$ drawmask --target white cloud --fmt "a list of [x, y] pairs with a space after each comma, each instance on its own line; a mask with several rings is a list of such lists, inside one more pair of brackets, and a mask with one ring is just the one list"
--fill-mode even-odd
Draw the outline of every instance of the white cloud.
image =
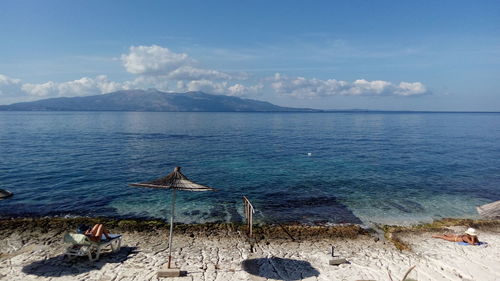
[[271, 87], [276, 93], [300, 98], [311, 97], [321, 97], [339, 95], [349, 95], [354, 96], [359, 95], [372, 96], [385, 95], [408, 96], [425, 94], [428, 93], [426, 86], [419, 82], [402, 82], [398, 85], [383, 80], [368, 81], [364, 79], [358, 79], [351, 83], [350, 82], [333, 79], [324, 80], [313, 78], [309, 79], [302, 77], [298, 77], [292, 78], [276, 73], [273, 79], [271, 79]]
[[256, 85], [247, 86], [240, 84], [232, 84], [232, 85], [227, 82], [216, 82], [208, 80], [195, 80], [190, 82], [178, 81], [177, 84], [177, 91], [200, 91], [208, 93], [218, 94], [232, 96], [245, 96], [254, 94], [258, 94], [264, 87], [264, 85], [260, 83]]
[[170, 90], [169, 86], [169, 82], [165, 76], [140, 76], [130, 81], [128, 81], [122, 82], [121, 85], [123, 89], [140, 89], [155, 88], [162, 91], [169, 92]]
[[202, 91], [208, 93], [220, 94], [224, 94], [226, 90], [227, 86], [227, 82], [216, 82], [208, 80], [195, 80], [185, 83], [178, 83], [178, 86], [181, 86], [181, 90], [192, 91]]
[[259, 84], [251, 86], [247, 86], [240, 84], [235, 84], [227, 88], [226, 94], [232, 96], [245, 96], [249, 95], [258, 94], [263, 90], [264, 86], [261, 82]]
[[168, 88], [169, 82], [174, 82], [177, 86], [176, 91], [201, 91], [209, 93], [228, 95], [241, 96], [259, 92], [264, 86], [260, 84], [248, 86], [237, 83], [229, 83], [229, 81], [236, 80], [244, 80], [248, 79], [247, 73], [231, 74], [217, 70], [201, 68], [196, 66], [196, 61], [184, 53], [175, 53], [166, 48], [155, 45], [151, 46], [131, 46], [128, 54], [123, 54], [121, 57], [125, 69], [130, 73], [140, 75], [135, 80], [123, 83], [129, 87], [149, 85], [158, 89], [169, 91], [174, 90]]
[[205, 69], [195, 68], [191, 66], [183, 66], [169, 73], [168, 76], [169, 79], [178, 80], [219, 80], [224, 79], [228, 80], [232, 79], [232, 76], [228, 74], [215, 70], [211, 70]]
[[232, 75], [220, 71], [195, 67], [196, 61], [192, 59], [185, 53], [175, 53], [166, 48], [155, 45], [151, 46], [131, 46], [128, 54], [122, 54], [121, 59], [126, 70], [130, 73], [153, 77], [158, 76], [173, 80], [182, 80], [186, 81], [201, 80], [228, 80], [233, 79]]
[[2, 86], [6, 85], [17, 84], [21, 82], [21, 80], [19, 79], [9, 77], [5, 75], [0, 74], [0, 85]]
[[104, 75], [101, 75], [94, 78], [83, 77], [77, 80], [57, 83], [57, 82], [49, 81], [45, 83], [35, 84], [27, 83], [22, 85], [22, 90], [31, 95], [41, 97], [73, 96], [96, 95], [96, 94], [107, 93], [123, 89], [129, 89], [129, 85], [111, 81]]
[[397, 84], [382, 80], [368, 81], [364, 79], [359, 79], [352, 82], [333, 79], [324, 80], [315, 78], [289, 77], [277, 73], [272, 77], [252, 83], [251, 77], [245, 73], [228, 73], [218, 70], [199, 67], [194, 59], [190, 58], [187, 53], [178, 53], [157, 45], [149, 46], [131, 46], [127, 54], [121, 54], [121, 61], [126, 71], [135, 75], [131, 80], [120, 82], [109, 80], [105, 74], [94, 77], [87, 77], [65, 82], [23, 83], [23, 81], [0, 74], [0, 97], [2, 102], [9, 101], [31, 100], [39, 98], [94, 95], [120, 90], [154, 88], [167, 92], [198, 91], [233, 96], [254, 96], [266, 90], [272, 90], [276, 93], [300, 98], [313, 97], [321, 97], [338, 95], [359, 96], [379, 96], [383, 95], [404, 96], [414, 96], [428, 93], [425, 85], [420, 82], [401, 82]]
[[31, 95], [36, 96], [44, 97], [52, 95], [53, 93], [57, 91], [57, 85], [54, 81], [49, 81], [45, 83], [35, 84], [27, 83], [22, 86], [22, 90]]
[[182, 66], [188, 65], [192, 63], [192, 60], [184, 53], [175, 53], [166, 48], [155, 45], [151, 46], [131, 46], [128, 54], [122, 54], [121, 59], [126, 70], [131, 73], [136, 74], [143, 74], [150, 75], [165, 74], [174, 70]]
[[122, 54], [121, 59], [126, 70], [131, 73], [143, 76], [154, 77], [161, 79], [191, 81], [199, 80], [199, 84], [205, 84], [204, 80], [229, 80], [243, 77], [243, 75], [236, 76], [216, 70], [196, 67], [196, 61], [192, 59], [185, 53], [175, 53], [166, 48], [155, 45], [150, 46], [131, 46], [128, 54]]
[[401, 82], [399, 85], [397, 92], [399, 95], [406, 96], [417, 95], [424, 94], [428, 92], [426, 88], [422, 83], [418, 82], [408, 83], [410, 82]]
[[16, 96], [20, 94], [21, 81], [20, 79], [12, 78], [5, 75], [0, 74], [0, 96], [6, 97], [7, 96]]

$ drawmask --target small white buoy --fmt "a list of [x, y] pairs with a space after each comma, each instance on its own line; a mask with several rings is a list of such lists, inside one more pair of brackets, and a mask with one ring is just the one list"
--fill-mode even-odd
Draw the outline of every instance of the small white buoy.
[[312, 153], [308, 152], [310, 153], [307, 153], [307, 156], [312, 156]]

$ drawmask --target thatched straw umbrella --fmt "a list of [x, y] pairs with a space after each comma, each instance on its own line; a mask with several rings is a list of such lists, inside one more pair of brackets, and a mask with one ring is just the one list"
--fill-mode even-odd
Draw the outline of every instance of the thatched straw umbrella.
[[180, 172], [181, 167], [175, 167], [173, 171], [166, 176], [158, 179], [146, 182], [129, 184], [131, 186], [145, 187], [149, 188], [170, 189], [172, 190], [172, 209], [170, 223], [169, 248], [169, 252], [168, 267], [170, 270], [171, 262], [172, 244], [174, 215], [175, 211], [175, 206], [176, 190], [197, 191], [215, 191], [215, 189], [213, 188], [198, 184], [191, 181], [185, 176]]
[[476, 208], [478, 212], [482, 217], [489, 218], [500, 218], [500, 201], [496, 201], [496, 202], [491, 203], [480, 206]]

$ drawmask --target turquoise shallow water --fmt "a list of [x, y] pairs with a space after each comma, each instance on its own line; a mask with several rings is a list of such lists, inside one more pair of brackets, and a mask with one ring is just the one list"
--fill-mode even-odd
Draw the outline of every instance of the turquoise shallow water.
[[178, 165], [191, 180], [217, 188], [218, 192], [178, 192], [177, 222], [242, 221], [242, 195], [251, 199], [256, 209], [255, 219], [262, 222], [342, 223], [353, 222], [413, 223], [443, 217], [476, 217], [475, 206], [500, 199], [500, 114], [492, 113], [160, 113], [128, 112], [0, 112], [0, 187], [15, 192], [15, 197], [0, 201], [0, 216], [98, 216], [152, 218], [165, 218], [169, 215], [170, 191], [128, 187], [127, 183], [149, 180], [165, 175]]

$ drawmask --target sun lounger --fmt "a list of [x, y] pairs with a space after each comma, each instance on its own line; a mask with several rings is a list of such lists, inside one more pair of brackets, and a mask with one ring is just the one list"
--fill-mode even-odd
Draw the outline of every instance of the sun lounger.
[[74, 258], [78, 256], [88, 256], [90, 261], [94, 261], [98, 260], [101, 253], [103, 249], [109, 246], [112, 252], [117, 252], [121, 247], [121, 235], [109, 234], [110, 238], [111, 239], [107, 239], [103, 234], [101, 241], [97, 242], [91, 241], [88, 237], [83, 234], [66, 233], [64, 236], [64, 242], [72, 245], [66, 249], [65, 255], [69, 258]]

